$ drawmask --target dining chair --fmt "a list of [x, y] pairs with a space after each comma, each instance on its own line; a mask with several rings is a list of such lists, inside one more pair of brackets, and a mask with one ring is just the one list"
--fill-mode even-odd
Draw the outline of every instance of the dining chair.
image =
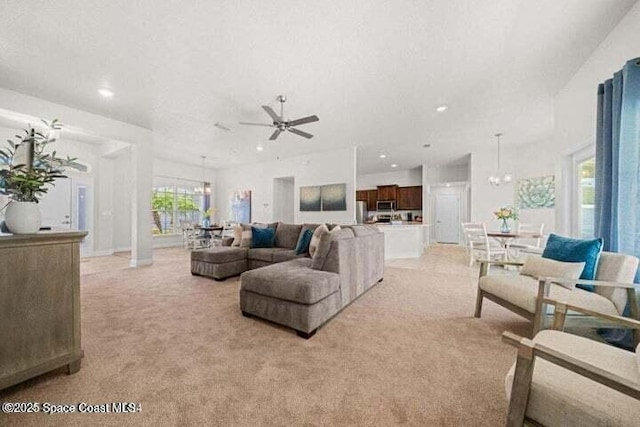
[[[490, 259], [498, 255], [504, 255], [504, 249], [499, 244], [488, 237], [486, 227], [484, 223], [461, 223], [464, 239], [469, 255], [469, 264], [471, 267], [478, 258]], [[484, 255], [481, 257], [475, 255], [480, 252]]]
[[520, 252], [535, 254], [542, 254], [543, 248], [542, 249], [543, 234], [545, 225], [544, 223], [538, 224], [522, 223], [518, 223], [517, 229], [517, 233], [536, 233], [541, 236], [537, 238], [518, 238], [510, 245], [510, 249], [513, 249], [516, 253], [516, 257], [518, 257]]
[[209, 247], [211, 241], [210, 237], [201, 230], [199, 226], [192, 226], [183, 229], [183, 233], [185, 244], [185, 249], [197, 249]]

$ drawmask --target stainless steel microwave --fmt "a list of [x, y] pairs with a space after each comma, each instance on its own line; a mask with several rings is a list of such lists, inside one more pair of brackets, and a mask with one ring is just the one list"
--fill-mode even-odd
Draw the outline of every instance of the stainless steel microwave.
[[377, 201], [376, 206], [376, 210], [379, 211], [393, 211], [395, 208], [395, 202], [393, 201]]

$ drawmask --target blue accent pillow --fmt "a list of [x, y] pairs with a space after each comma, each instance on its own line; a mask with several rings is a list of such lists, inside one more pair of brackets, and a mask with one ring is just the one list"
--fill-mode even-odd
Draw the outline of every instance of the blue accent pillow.
[[275, 237], [275, 229], [271, 228], [260, 228], [252, 226], [252, 241], [251, 248], [270, 248], [274, 247]]
[[[585, 266], [580, 278], [586, 280], [595, 280], [598, 263], [603, 244], [603, 240], [601, 238], [589, 240], [574, 239], [560, 236], [554, 234], [550, 234], [545, 248], [541, 257], [566, 262], [585, 262]], [[595, 287], [588, 285], [578, 285], [576, 286], [585, 290], [593, 291]]]
[[309, 229], [305, 229], [300, 235], [295, 249], [296, 255], [298, 255], [309, 252], [309, 248], [311, 240], [313, 236], [313, 230]]

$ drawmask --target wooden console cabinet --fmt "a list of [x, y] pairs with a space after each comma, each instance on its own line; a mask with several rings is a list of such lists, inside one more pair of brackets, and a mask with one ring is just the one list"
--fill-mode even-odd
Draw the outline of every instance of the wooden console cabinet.
[[66, 365], [69, 374], [78, 372], [82, 358], [80, 320], [80, 302], [79, 245], [87, 233], [71, 231], [52, 231], [26, 235], [14, 235], [0, 234], [0, 390]]

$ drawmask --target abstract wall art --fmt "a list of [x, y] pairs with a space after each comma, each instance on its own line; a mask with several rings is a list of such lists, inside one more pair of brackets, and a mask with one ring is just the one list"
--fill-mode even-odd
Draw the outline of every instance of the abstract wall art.
[[308, 186], [306, 187], [300, 187], [300, 211], [321, 211], [322, 204], [321, 197], [321, 186]]
[[236, 190], [231, 193], [230, 208], [230, 218], [237, 223], [247, 224], [251, 223], [251, 190]]
[[346, 200], [346, 184], [342, 183], [338, 184], [325, 185], [321, 187], [322, 211], [347, 211]]
[[522, 209], [536, 209], [553, 208], [555, 205], [555, 176], [547, 176], [543, 177], [522, 179], [518, 181], [517, 192], [518, 205]]

